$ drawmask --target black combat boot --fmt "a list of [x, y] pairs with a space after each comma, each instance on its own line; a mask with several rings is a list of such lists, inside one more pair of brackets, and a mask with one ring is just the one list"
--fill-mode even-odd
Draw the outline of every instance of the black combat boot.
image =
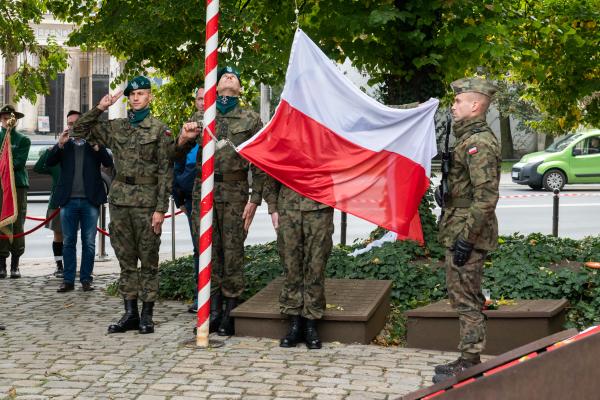
[[5, 326], [4, 325], [0, 323], [0, 330], [5, 330]]
[[322, 349], [322, 344], [317, 331], [316, 326], [317, 321], [313, 319], [308, 319], [304, 318], [305, 328], [305, 342], [308, 349]]
[[5, 279], [7, 276], [7, 269], [6, 258], [4, 257], [0, 257], [0, 279]]
[[122, 333], [131, 330], [139, 329], [140, 321], [139, 312], [138, 314], [137, 298], [132, 300], [124, 300], [124, 304], [125, 312], [121, 318], [117, 323], [113, 324], [108, 327], [108, 333]]
[[221, 321], [218, 328], [217, 333], [220, 336], [229, 336], [234, 335], [235, 331], [234, 326], [234, 321], [230, 314], [233, 309], [237, 306], [237, 298], [231, 298], [225, 297], [225, 309], [222, 315]]
[[217, 293], [211, 296], [210, 311], [209, 333], [216, 332], [218, 329], [221, 323], [223, 311], [223, 303], [221, 293]]
[[154, 302], [143, 302], [139, 325], [139, 334], [147, 334], [154, 333], [154, 323], [152, 319], [153, 313]]
[[11, 258], [11, 269], [10, 278], [13, 279], [17, 279], [21, 277], [21, 274], [19, 270], [19, 257], [13, 255]]
[[289, 329], [287, 335], [280, 340], [280, 347], [288, 348], [292, 347], [296, 347], [298, 343], [302, 342], [304, 339], [302, 328], [302, 318], [298, 315], [293, 315], [289, 317], [290, 322]]
[[470, 358], [469, 359], [461, 357], [456, 360], [447, 364], [437, 365], [434, 370], [435, 374], [432, 379], [433, 383], [438, 383], [451, 377], [456, 375], [461, 372], [471, 367], [481, 363], [480, 357]]

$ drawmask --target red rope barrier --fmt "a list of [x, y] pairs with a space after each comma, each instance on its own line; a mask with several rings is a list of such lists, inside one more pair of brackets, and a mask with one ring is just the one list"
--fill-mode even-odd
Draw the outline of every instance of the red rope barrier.
[[[5, 239], [18, 238], [29, 234], [39, 229], [43, 226], [49, 221], [56, 217], [60, 211], [60, 209], [56, 209], [48, 218], [37, 217], [33, 216], [26, 216], [25, 218], [29, 220], [42, 221], [39, 225], [25, 232], [20, 233], [16, 235], [0, 235], [0, 239]], [[97, 226], [97, 231], [106, 236], [110, 237], [109, 232], [98, 227]], [[184, 212], [180, 210], [175, 213], [175, 216], [179, 215]], [[170, 218], [173, 216], [170, 214], [166, 214], [164, 218]]]
[[47, 220], [43, 217], [26, 216], [26, 219], [30, 220], [39, 221], [45, 221]]
[[56, 216], [60, 211], [60, 209], [56, 209], [49, 217], [44, 220], [38, 225], [35, 227], [27, 231], [14, 235], [0, 235], [0, 239], [10, 239], [19, 238], [23, 236], [25, 236], [39, 229]]
[[97, 231], [104, 235], [105, 236], [110, 237], [110, 235], [108, 231], [104, 230], [99, 227], [97, 227]]

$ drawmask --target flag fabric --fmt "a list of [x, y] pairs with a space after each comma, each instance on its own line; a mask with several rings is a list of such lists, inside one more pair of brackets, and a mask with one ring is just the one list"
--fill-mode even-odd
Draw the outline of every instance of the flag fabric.
[[16, 221], [18, 212], [16, 190], [15, 185], [13, 165], [10, 136], [10, 128], [6, 132], [0, 151], [0, 180], [2, 192], [2, 202], [0, 206], [0, 228], [11, 225]]
[[362, 92], [349, 81], [301, 29], [296, 31], [281, 100], [271, 121], [260, 131], [237, 148], [241, 155], [279, 181], [302, 195], [369, 221], [397, 233], [400, 239], [408, 238], [423, 242], [423, 237], [418, 212], [418, 206], [429, 185], [431, 160], [437, 153], [434, 118], [439, 101], [433, 98], [413, 109], [396, 109], [384, 106]]

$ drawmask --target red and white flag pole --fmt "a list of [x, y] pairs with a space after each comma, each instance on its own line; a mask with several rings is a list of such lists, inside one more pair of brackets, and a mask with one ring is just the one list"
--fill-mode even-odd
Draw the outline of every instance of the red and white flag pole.
[[217, 71], [219, 0], [207, 0], [206, 23], [205, 76], [204, 118], [203, 122], [202, 171], [201, 201], [200, 210], [199, 256], [197, 329], [196, 344], [200, 347], [208, 347], [210, 303], [212, 235], [214, 178], [214, 160], [215, 144], [213, 138], [215, 132]]

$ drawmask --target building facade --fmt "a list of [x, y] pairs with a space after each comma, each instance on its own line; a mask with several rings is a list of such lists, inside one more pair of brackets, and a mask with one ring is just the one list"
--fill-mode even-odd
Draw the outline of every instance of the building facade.
[[[46, 95], [39, 95], [35, 104], [25, 99], [15, 102], [15, 92], [6, 78], [11, 75], [26, 61], [30, 64], [36, 66], [38, 61], [34, 55], [22, 54], [12, 59], [6, 59], [0, 52], [0, 104], [14, 104], [17, 110], [25, 114], [24, 118], [20, 120], [18, 126], [21, 131], [32, 134], [44, 134], [53, 135], [62, 132], [66, 125], [66, 113], [70, 110], [77, 110], [84, 112], [88, 110], [99, 101], [101, 97], [108, 93], [110, 82], [120, 74], [123, 63], [112, 57], [102, 50], [83, 52], [78, 48], [64, 46], [75, 26], [55, 19], [49, 14], [44, 16], [42, 23], [31, 25], [38, 43], [43, 46], [52, 38], [68, 52], [68, 65], [65, 71], [61, 72], [56, 79], [50, 82], [50, 93]], [[126, 102], [117, 102], [110, 110], [106, 118], [114, 118], [126, 116]]]

